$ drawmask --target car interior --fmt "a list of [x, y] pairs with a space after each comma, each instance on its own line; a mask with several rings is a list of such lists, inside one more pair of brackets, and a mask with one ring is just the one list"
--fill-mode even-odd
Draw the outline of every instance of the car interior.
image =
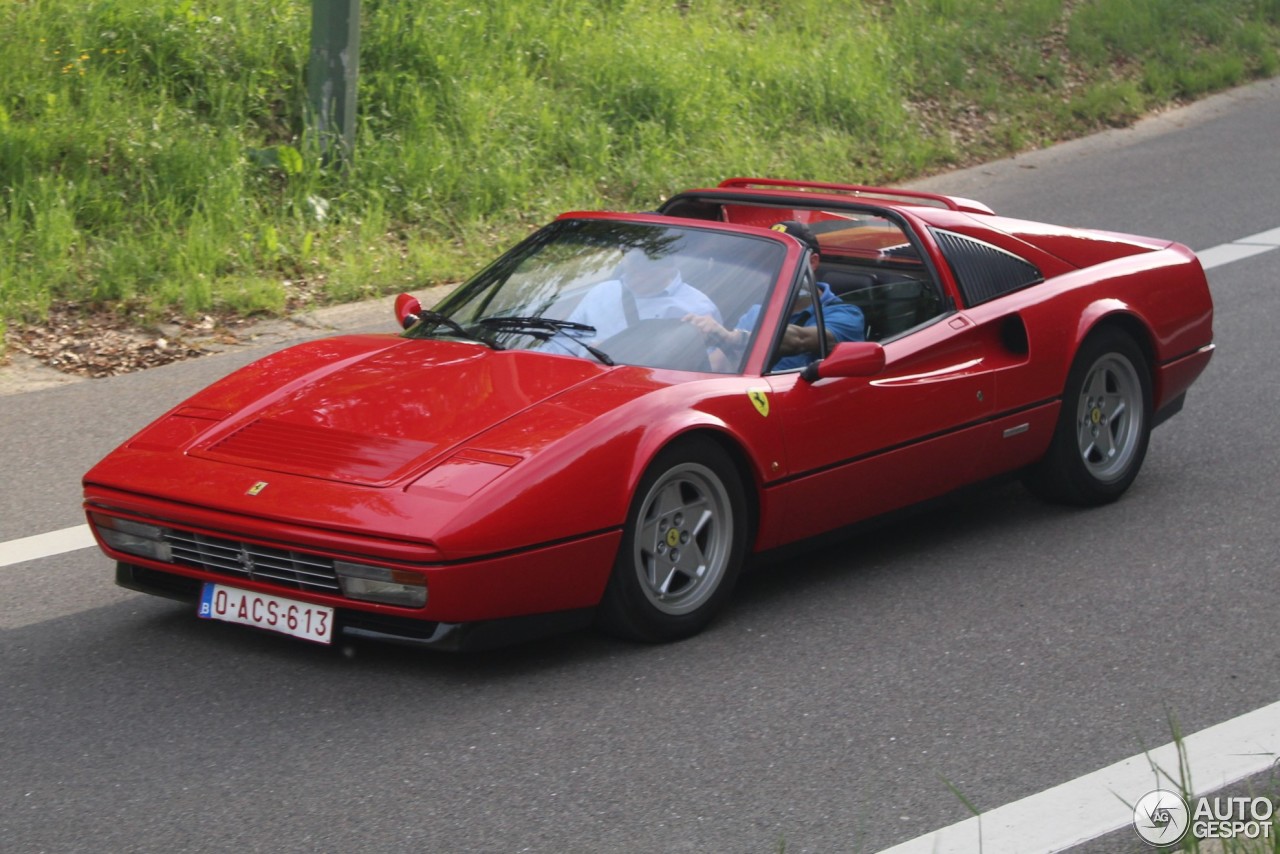
[[663, 210], [667, 215], [768, 227], [783, 220], [794, 219], [807, 223], [823, 247], [817, 280], [827, 283], [837, 297], [862, 309], [866, 324], [867, 341], [889, 340], [941, 315], [946, 309], [939, 287], [900, 224], [872, 212], [819, 210], [756, 204], [731, 204], [702, 199], [681, 199]]

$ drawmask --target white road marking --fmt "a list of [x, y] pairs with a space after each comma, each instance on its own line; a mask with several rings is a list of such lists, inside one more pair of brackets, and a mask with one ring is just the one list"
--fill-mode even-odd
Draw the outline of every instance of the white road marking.
[[46, 557], [95, 546], [96, 542], [87, 524], [0, 543], [0, 567]]
[[1234, 243], [1217, 246], [1197, 253], [1203, 267], [1207, 270], [1269, 251], [1277, 247], [1264, 245]]
[[[1087, 775], [890, 848], [880, 854], [1015, 854], [1053, 854], [1133, 825], [1133, 806], [1147, 793], [1157, 788], [1181, 792], [1178, 745], [1171, 742], [1145, 754], [1140, 754]], [[1183, 738], [1191, 794], [1196, 797], [1215, 792], [1272, 766], [1280, 755], [1280, 703], [1275, 703]]]
[[1280, 247], [1280, 228], [1276, 228], [1204, 250], [1196, 253], [1206, 270], [1266, 252]]

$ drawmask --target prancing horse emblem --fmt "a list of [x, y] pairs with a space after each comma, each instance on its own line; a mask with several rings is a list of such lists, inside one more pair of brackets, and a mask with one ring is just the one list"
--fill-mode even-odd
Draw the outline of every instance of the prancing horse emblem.
[[247, 490], [246, 495], [252, 496], [256, 496], [264, 490], [269, 485], [268, 482], [261, 481], [257, 482]]

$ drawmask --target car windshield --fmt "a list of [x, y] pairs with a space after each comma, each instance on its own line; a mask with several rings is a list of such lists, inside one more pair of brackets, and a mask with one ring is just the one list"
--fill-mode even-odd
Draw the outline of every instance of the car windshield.
[[727, 373], [740, 372], [747, 347], [734, 348], [727, 358], [715, 344], [745, 316], [758, 317], [762, 312], [750, 310], [766, 301], [783, 265], [785, 246], [767, 238], [687, 226], [586, 218], [559, 220], [530, 237], [457, 290], [405, 334], [409, 337], [447, 337], [479, 341], [499, 349], [531, 349], [598, 360], [604, 363]]

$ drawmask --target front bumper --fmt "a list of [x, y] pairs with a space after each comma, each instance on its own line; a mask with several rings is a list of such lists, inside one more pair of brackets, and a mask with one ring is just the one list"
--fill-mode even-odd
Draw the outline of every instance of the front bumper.
[[[336, 611], [335, 631], [344, 637], [428, 648], [449, 652], [476, 651], [495, 648], [588, 627], [594, 620], [594, 607], [464, 623], [436, 622], [339, 607]], [[203, 582], [197, 579], [123, 562], [117, 562], [116, 583], [123, 588], [195, 604], [199, 599]]]
[[[204, 582], [214, 582], [335, 608], [346, 635], [452, 648], [494, 645], [490, 637], [546, 633], [543, 626], [580, 625], [600, 601], [621, 539], [621, 530], [596, 532], [559, 542], [532, 545], [526, 549], [450, 562], [432, 547], [371, 536], [337, 532], [242, 516], [99, 487], [86, 488], [86, 508], [92, 515], [106, 515], [170, 529], [176, 538], [171, 561], [114, 550], [93, 527], [101, 549], [122, 567], [117, 574], [118, 583], [131, 589], [194, 602]], [[262, 573], [265, 553], [275, 565], [330, 563], [337, 561], [364, 562], [422, 576], [427, 586], [427, 602], [421, 609], [348, 598], [335, 586], [293, 580], [288, 572]], [[177, 548], [178, 537], [188, 544], [196, 538], [242, 546], [252, 568], [247, 574], [235, 561], [191, 560], [189, 548]], [[514, 625], [489, 626], [500, 621], [515, 621]]]

